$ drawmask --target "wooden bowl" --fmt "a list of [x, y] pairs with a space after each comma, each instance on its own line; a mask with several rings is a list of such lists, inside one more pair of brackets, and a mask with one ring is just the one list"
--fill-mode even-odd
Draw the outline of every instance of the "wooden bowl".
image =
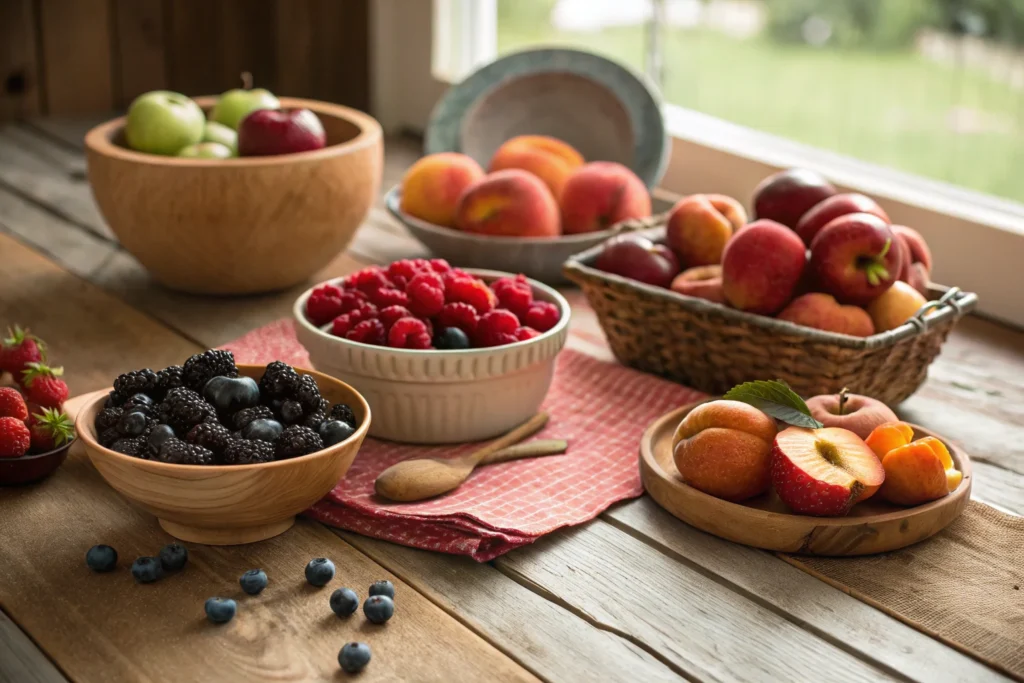
[[693, 403], [666, 414], [650, 425], [642, 437], [640, 453], [640, 469], [644, 487], [654, 500], [673, 515], [699, 529], [728, 540], [773, 551], [824, 556], [849, 556], [873, 554], [895, 550], [924, 540], [946, 527], [960, 515], [969, 501], [972, 482], [971, 464], [968, 455], [947, 440], [919, 426], [912, 425], [916, 438], [935, 436], [945, 444], [963, 477], [957, 489], [940, 499], [909, 508], [892, 505], [874, 497], [853, 507], [848, 516], [833, 518], [797, 515], [790, 512], [774, 492], [740, 503], [729, 502], [702, 492], [683, 483], [674, 463], [671, 440], [679, 423], [698, 403]]
[[[106, 400], [106, 392], [98, 394], [80, 410], [76, 420], [76, 429], [90, 459], [104, 479], [128, 500], [156, 516], [163, 530], [181, 540], [210, 545], [228, 545], [255, 542], [283, 533], [293, 525], [295, 516], [325, 496], [345, 475], [369, 429], [371, 414], [369, 406], [360, 394], [347, 384], [319, 372], [297, 369], [298, 373], [312, 375], [325, 399], [349, 404], [361, 422], [354, 434], [344, 441], [315, 453], [291, 459], [258, 464], [225, 466], [197, 466], [172, 464], [132, 457], [105, 448], [98, 443], [93, 421]], [[260, 379], [265, 366], [243, 364], [238, 366], [241, 375]]]
[[[382, 175], [383, 146], [381, 126], [368, 115], [347, 107], [309, 100], [281, 98], [283, 108], [307, 108], [315, 112], [325, 127], [328, 146], [320, 150], [287, 155], [219, 160], [178, 158], [140, 153], [127, 148], [123, 142], [124, 116], [95, 127], [86, 136], [88, 174], [93, 194], [106, 221], [127, 251], [137, 258], [160, 284], [185, 292], [213, 294], [246, 294], [277, 290], [296, 285], [330, 262], [349, 242], [375, 200]], [[202, 108], [210, 109], [216, 98], [196, 98]]]
[[44, 453], [28, 455], [16, 458], [0, 458], [0, 486], [22, 485], [36, 482], [48, 476], [57, 470], [66, 459], [69, 449], [75, 440], [72, 440], [57, 448]]

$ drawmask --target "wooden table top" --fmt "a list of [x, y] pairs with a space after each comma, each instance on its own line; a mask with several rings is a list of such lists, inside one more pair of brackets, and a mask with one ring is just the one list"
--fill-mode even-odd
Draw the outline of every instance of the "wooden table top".
[[[612, 508], [590, 523], [555, 533], [489, 563], [411, 549], [302, 521], [285, 535], [252, 546], [194, 549], [191, 570], [152, 585], [137, 587], [124, 571], [95, 576], [84, 567], [83, 554], [93, 543], [110, 543], [126, 558], [153, 553], [170, 539], [149, 516], [134, 509], [109, 488], [81, 454], [74, 454], [53, 478], [33, 487], [0, 490], [0, 681], [324, 681], [345, 679], [335, 663], [339, 647], [351, 639], [367, 639], [375, 655], [359, 681], [632, 681], [636, 680], [763, 681], [1002, 681], [1002, 676], [974, 660], [767, 553], [711, 537], [674, 519], [645, 497]], [[118, 247], [88, 195], [80, 140], [90, 120], [10, 124], [0, 132], [0, 326], [19, 321], [48, 340], [64, 368], [73, 395], [101, 388], [123, 370], [172, 364], [201, 349], [215, 347], [269, 321], [286, 316], [298, 290], [253, 298], [204, 298], [177, 294], [155, 287], [138, 264]], [[974, 497], [1015, 514], [1024, 514], [1024, 334], [978, 318], [967, 318], [953, 331], [925, 386], [898, 411], [907, 419], [946, 434], [969, 451], [975, 463]], [[336, 583], [361, 590], [379, 578], [394, 581], [398, 595], [396, 618], [370, 634], [363, 620], [340, 621], [327, 610], [327, 593], [303, 585], [302, 566], [313, 556], [331, 557], [339, 568]], [[315, 277], [334, 277], [364, 266], [422, 254], [422, 248], [376, 207], [349, 249]], [[254, 566], [265, 567], [273, 583], [293, 584], [243, 603], [247, 617], [215, 630], [203, 619], [202, 604]], [[389, 139], [384, 187], [389, 187], [416, 155], [415, 142]], [[593, 314], [580, 310], [573, 325], [597, 333]]]

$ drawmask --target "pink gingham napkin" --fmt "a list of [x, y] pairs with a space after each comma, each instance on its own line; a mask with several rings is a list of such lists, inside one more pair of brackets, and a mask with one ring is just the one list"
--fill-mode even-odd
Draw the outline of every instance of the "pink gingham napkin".
[[[565, 455], [522, 460], [482, 467], [457, 490], [445, 496], [418, 503], [390, 503], [374, 495], [373, 483], [379, 473], [397, 462], [411, 458], [456, 456], [479, 447], [479, 443], [456, 446], [416, 446], [367, 438], [348, 473], [331, 493], [306, 513], [329, 525], [417, 548], [468, 555], [479, 561], [489, 560], [557, 529], [591, 520], [614, 502], [639, 496], [642, 492], [637, 463], [640, 436], [652, 421], [669, 410], [702, 397], [699, 392], [568, 348], [559, 355], [554, 381], [542, 408], [552, 415], [548, 425], [534, 438], [567, 439], [570, 447]], [[281, 320], [256, 330], [223, 347], [233, 351], [238, 362], [265, 363], [278, 359], [299, 366], [310, 367], [308, 355], [296, 339], [291, 320]]]

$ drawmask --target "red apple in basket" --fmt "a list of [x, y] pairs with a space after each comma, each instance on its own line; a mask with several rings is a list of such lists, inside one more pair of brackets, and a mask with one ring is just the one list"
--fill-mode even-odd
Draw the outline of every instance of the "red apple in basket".
[[825, 178], [816, 172], [805, 169], [791, 169], [771, 175], [762, 180], [755, 190], [753, 204], [755, 219], [770, 219], [794, 229], [804, 214], [821, 201], [835, 194], [837, 190]]
[[855, 213], [840, 216], [821, 229], [812, 242], [810, 264], [821, 290], [833, 295], [840, 303], [864, 305], [885, 292], [899, 276], [903, 263], [902, 245], [886, 222], [875, 215], [866, 213]]
[[597, 269], [652, 285], [667, 288], [679, 270], [679, 263], [670, 249], [664, 245], [656, 244], [644, 237], [637, 235], [619, 235], [606, 241], [595, 263]]
[[797, 514], [821, 516], [841, 516], [847, 514], [854, 504], [868, 498], [875, 493], [884, 481], [885, 472], [881, 462], [865, 441], [849, 430], [831, 427], [816, 429], [789, 427], [776, 436], [772, 451], [771, 469], [772, 483], [781, 500]]
[[740, 310], [770, 316], [781, 310], [793, 297], [794, 292], [802, 277], [806, 264], [806, 248], [797, 235], [790, 229], [774, 221], [768, 220], [758, 220], [739, 230], [728, 242], [722, 255], [722, 279], [724, 295], [730, 305]]
[[238, 126], [238, 156], [269, 156], [295, 153], [320, 149], [326, 145], [326, 135], [322, 124], [317, 116], [308, 109], [287, 110], [261, 109], [253, 112], [245, 117]]
[[898, 422], [899, 418], [887, 405], [876, 399], [862, 395], [850, 394], [845, 389], [837, 394], [828, 394], [811, 397], [806, 402], [812, 416], [827, 427], [843, 428], [853, 432], [862, 439], [866, 439], [873, 430], [880, 425], [889, 422]]
[[865, 195], [857, 193], [845, 193], [832, 196], [820, 202], [805, 213], [796, 226], [796, 231], [806, 245], [810, 245], [819, 231], [833, 220], [841, 216], [854, 213], [869, 213], [877, 216], [885, 222], [890, 224], [890, 219], [883, 209], [871, 198]]

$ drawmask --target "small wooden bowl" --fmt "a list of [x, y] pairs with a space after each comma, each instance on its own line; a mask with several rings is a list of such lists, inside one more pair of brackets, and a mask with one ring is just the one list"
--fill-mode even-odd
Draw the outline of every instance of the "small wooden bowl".
[[22, 485], [36, 482], [50, 475], [58, 469], [67, 457], [68, 451], [75, 440], [72, 440], [57, 448], [44, 453], [28, 455], [17, 458], [0, 458], [0, 486]]
[[694, 527], [728, 540], [768, 550], [820, 556], [857, 556], [892, 551], [927, 539], [953, 522], [961, 513], [969, 501], [972, 482], [971, 464], [968, 455], [947, 440], [919, 426], [912, 425], [916, 438], [935, 436], [945, 444], [963, 477], [957, 489], [942, 498], [918, 506], [906, 508], [889, 504], [875, 496], [853, 507], [848, 516], [833, 518], [797, 515], [790, 512], [774, 492], [740, 503], [729, 502], [702, 492], [683, 483], [675, 465], [671, 445], [676, 428], [685, 415], [700, 403], [693, 403], [666, 414], [650, 425], [642, 437], [640, 452], [640, 470], [644, 487], [655, 501], [673, 515]]
[[[189, 159], [147, 154], [130, 150], [123, 142], [124, 116], [95, 127], [85, 136], [89, 181], [101, 212], [124, 247], [144, 265], [158, 282], [176, 290], [209, 294], [245, 294], [280, 290], [304, 281], [346, 247], [377, 197], [382, 171], [383, 147], [381, 126], [372, 117], [347, 107], [303, 99], [281, 98], [282, 108], [307, 108], [315, 112], [325, 127], [328, 146], [320, 150], [280, 156], [235, 158], [223, 160]], [[195, 100], [208, 111], [216, 98], [206, 97]]]
[[[225, 466], [195, 466], [171, 464], [131, 457], [105, 448], [98, 443], [93, 421], [106, 400], [106, 392], [100, 393], [81, 409], [76, 420], [76, 428], [91, 461], [106, 481], [131, 502], [155, 515], [164, 531], [181, 540], [210, 545], [228, 545], [248, 543], [266, 539], [284, 532], [293, 525], [295, 516], [322, 498], [342, 479], [355, 457], [369, 429], [371, 418], [370, 408], [361, 395], [347, 384], [319, 372], [297, 369], [299, 373], [313, 376], [323, 396], [333, 403], [342, 402], [349, 404], [360, 421], [360, 427], [348, 439], [318, 452], [297, 458], [260, 464]], [[240, 374], [259, 380], [264, 370], [264, 365], [238, 365]]]

